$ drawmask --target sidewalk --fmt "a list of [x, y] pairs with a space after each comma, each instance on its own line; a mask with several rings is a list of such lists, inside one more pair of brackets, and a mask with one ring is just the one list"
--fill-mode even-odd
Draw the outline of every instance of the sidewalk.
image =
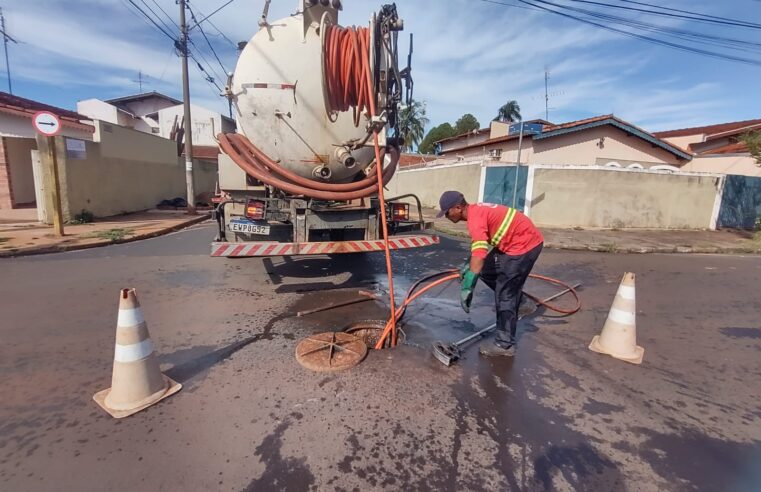
[[[729, 230], [711, 231], [634, 229], [625, 230], [605, 229], [571, 229], [541, 228], [545, 241], [545, 247], [556, 249], [581, 250], [603, 252], [630, 253], [692, 253], [761, 254], [761, 234], [750, 231]], [[466, 221], [454, 224], [445, 218], [435, 219], [436, 210], [424, 207], [423, 212], [425, 222], [433, 221], [435, 230], [457, 236], [468, 237]]]
[[58, 237], [51, 226], [36, 222], [36, 211], [32, 209], [19, 213], [15, 210], [0, 210], [0, 257], [30, 255], [90, 248], [110, 244], [128, 242], [162, 235], [188, 226], [207, 219], [210, 215], [206, 210], [192, 217], [182, 211], [152, 210], [99, 219], [91, 223], [77, 225], [65, 224], [63, 237]]

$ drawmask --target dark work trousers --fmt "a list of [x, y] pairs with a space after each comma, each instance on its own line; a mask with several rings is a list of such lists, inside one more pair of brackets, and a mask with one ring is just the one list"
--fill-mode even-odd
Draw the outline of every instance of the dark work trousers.
[[503, 348], [508, 348], [516, 343], [516, 331], [518, 316], [518, 311], [521, 300], [523, 287], [531, 271], [543, 248], [542, 243], [531, 250], [521, 255], [514, 256], [505, 254], [495, 248], [490, 251], [486, 258], [480, 277], [494, 292], [497, 312], [497, 322], [495, 344]]

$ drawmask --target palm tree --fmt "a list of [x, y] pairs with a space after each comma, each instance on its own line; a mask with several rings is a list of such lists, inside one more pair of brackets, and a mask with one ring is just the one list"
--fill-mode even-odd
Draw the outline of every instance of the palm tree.
[[520, 107], [516, 100], [508, 100], [504, 105], [499, 108], [497, 117], [493, 119], [495, 121], [506, 122], [511, 123], [522, 119], [520, 113]]
[[417, 146], [423, 139], [425, 128], [430, 121], [426, 116], [426, 106], [424, 102], [412, 100], [409, 105], [404, 106], [400, 111], [399, 116], [399, 125], [401, 134], [404, 140], [404, 146], [406, 151], [410, 151], [413, 146]]

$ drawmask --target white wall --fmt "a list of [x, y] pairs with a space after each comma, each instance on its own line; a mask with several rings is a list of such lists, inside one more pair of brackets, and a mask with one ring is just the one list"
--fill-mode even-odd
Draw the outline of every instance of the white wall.
[[[0, 136], [11, 137], [35, 138], [37, 131], [33, 128], [31, 114], [28, 116], [16, 115], [12, 115], [5, 113], [0, 113]], [[60, 135], [86, 140], [93, 140], [93, 132], [69, 127], [64, 120]]]
[[97, 99], [87, 99], [77, 102], [77, 112], [89, 118], [115, 124], [121, 124], [118, 119], [118, 111], [116, 107]]
[[[225, 122], [223, 127], [223, 120], [220, 114], [195, 105], [191, 105], [192, 133], [193, 145], [217, 146], [215, 135], [223, 131], [228, 132], [232, 131], [230, 122]], [[184, 110], [183, 105], [178, 105], [160, 110], [159, 115], [160, 136], [166, 138], [170, 138], [170, 134], [175, 118], [178, 124], [182, 123]]]

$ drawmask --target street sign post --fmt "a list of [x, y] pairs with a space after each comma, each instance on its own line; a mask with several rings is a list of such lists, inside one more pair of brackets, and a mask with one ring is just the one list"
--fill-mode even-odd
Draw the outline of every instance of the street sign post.
[[52, 169], [53, 185], [51, 189], [52, 197], [52, 201], [54, 208], [54, 226], [56, 233], [60, 236], [64, 236], [64, 227], [63, 223], [59, 176], [58, 169], [55, 136], [59, 134], [61, 130], [61, 122], [57, 115], [47, 111], [41, 111], [34, 114], [33, 119], [33, 124], [36, 130], [41, 134], [47, 137], [47, 143], [50, 156], [50, 161]]

